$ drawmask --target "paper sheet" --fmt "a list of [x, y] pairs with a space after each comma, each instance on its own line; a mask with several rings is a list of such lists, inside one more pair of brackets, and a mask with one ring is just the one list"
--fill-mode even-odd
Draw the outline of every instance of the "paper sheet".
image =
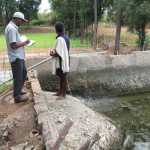
[[[22, 42], [25, 42], [28, 38], [24, 35], [20, 37]], [[30, 43], [24, 46], [28, 46], [29, 47], [35, 43], [35, 41], [34, 40], [30, 40]]]

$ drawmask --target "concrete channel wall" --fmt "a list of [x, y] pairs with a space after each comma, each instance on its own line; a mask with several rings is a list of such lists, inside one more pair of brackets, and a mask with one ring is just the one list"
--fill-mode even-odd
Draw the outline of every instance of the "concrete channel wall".
[[[71, 61], [70, 68], [70, 73], [68, 77], [69, 85], [72, 91], [72, 92], [80, 94], [88, 93], [88, 94], [104, 96], [105, 95], [122, 95], [131, 94], [150, 91], [150, 50], [146, 51], [137, 51], [127, 55], [109, 55], [111, 56], [97, 54], [97, 56], [83, 55], [78, 54], [78, 57], [71, 57], [70, 60]], [[52, 64], [53, 60], [51, 60], [35, 68], [38, 72], [38, 79], [41, 85], [42, 90], [51, 91], [57, 91], [59, 86], [59, 82], [58, 77], [52, 74]], [[26, 60], [27, 68], [47, 58], [35, 58]]]

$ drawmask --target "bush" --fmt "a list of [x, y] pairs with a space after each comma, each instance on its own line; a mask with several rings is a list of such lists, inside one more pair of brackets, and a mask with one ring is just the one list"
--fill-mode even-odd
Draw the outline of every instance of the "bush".
[[29, 24], [34, 25], [39, 25], [44, 24], [48, 21], [44, 19], [40, 19], [38, 20], [34, 20]]
[[93, 45], [93, 40], [94, 32], [93, 31], [91, 32], [85, 33], [84, 36], [84, 40], [88, 43]]
[[144, 47], [148, 47], [150, 44], [150, 36], [146, 34], [148, 33], [145, 31], [141, 31], [141, 29], [138, 33], [137, 31], [138, 39], [137, 38], [136, 42], [137, 47], [143, 48]]

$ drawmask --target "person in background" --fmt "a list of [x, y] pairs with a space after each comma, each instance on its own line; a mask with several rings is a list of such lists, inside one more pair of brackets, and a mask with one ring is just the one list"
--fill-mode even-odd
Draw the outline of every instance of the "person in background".
[[56, 74], [59, 78], [60, 82], [60, 86], [59, 91], [53, 96], [59, 96], [55, 99], [57, 100], [61, 100], [66, 98], [66, 94], [68, 82], [67, 77], [69, 73], [70, 60], [69, 51], [70, 46], [70, 42], [69, 38], [65, 35], [64, 31], [64, 27], [63, 23], [59, 22], [58, 21], [55, 25], [56, 32], [58, 36], [56, 38], [55, 45], [54, 43], [53, 51], [50, 51], [50, 56], [52, 56], [54, 57], [53, 66], [53, 74]]
[[6, 27], [5, 31], [5, 35], [7, 47], [7, 51], [9, 59], [10, 64], [11, 62], [11, 67], [12, 71], [14, 84], [13, 87], [13, 93], [14, 101], [17, 103], [26, 101], [29, 98], [20, 96], [27, 93], [26, 91], [22, 91], [23, 86], [26, 78], [27, 73], [27, 69], [26, 68], [24, 59], [25, 59], [24, 47], [27, 43], [28, 45], [30, 41], [29, 39], [24, 42], [22, 42], [20, 36], [18, 32], [18, 27], [24, 22], [28, 22], [28, 21], [24, 19], [24, 14], [23, 14], [20, 12], [15, 12], [12, 19]]

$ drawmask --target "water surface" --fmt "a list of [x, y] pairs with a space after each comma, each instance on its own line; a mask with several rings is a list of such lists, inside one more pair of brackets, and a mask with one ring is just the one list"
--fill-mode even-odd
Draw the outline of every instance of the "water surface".
[[98, 97], [82, 96], [74, 95], [79, 99], [80, 99], [84, 102], [98, 111], [102, 113], [113, 120], [119, 125], [123, 138], [121, 146], [118, 150], [150, 150], [150, 93], [146, 93], [142, 94], [139, 94], [127, 96], [113, 98], [103, 97]]

